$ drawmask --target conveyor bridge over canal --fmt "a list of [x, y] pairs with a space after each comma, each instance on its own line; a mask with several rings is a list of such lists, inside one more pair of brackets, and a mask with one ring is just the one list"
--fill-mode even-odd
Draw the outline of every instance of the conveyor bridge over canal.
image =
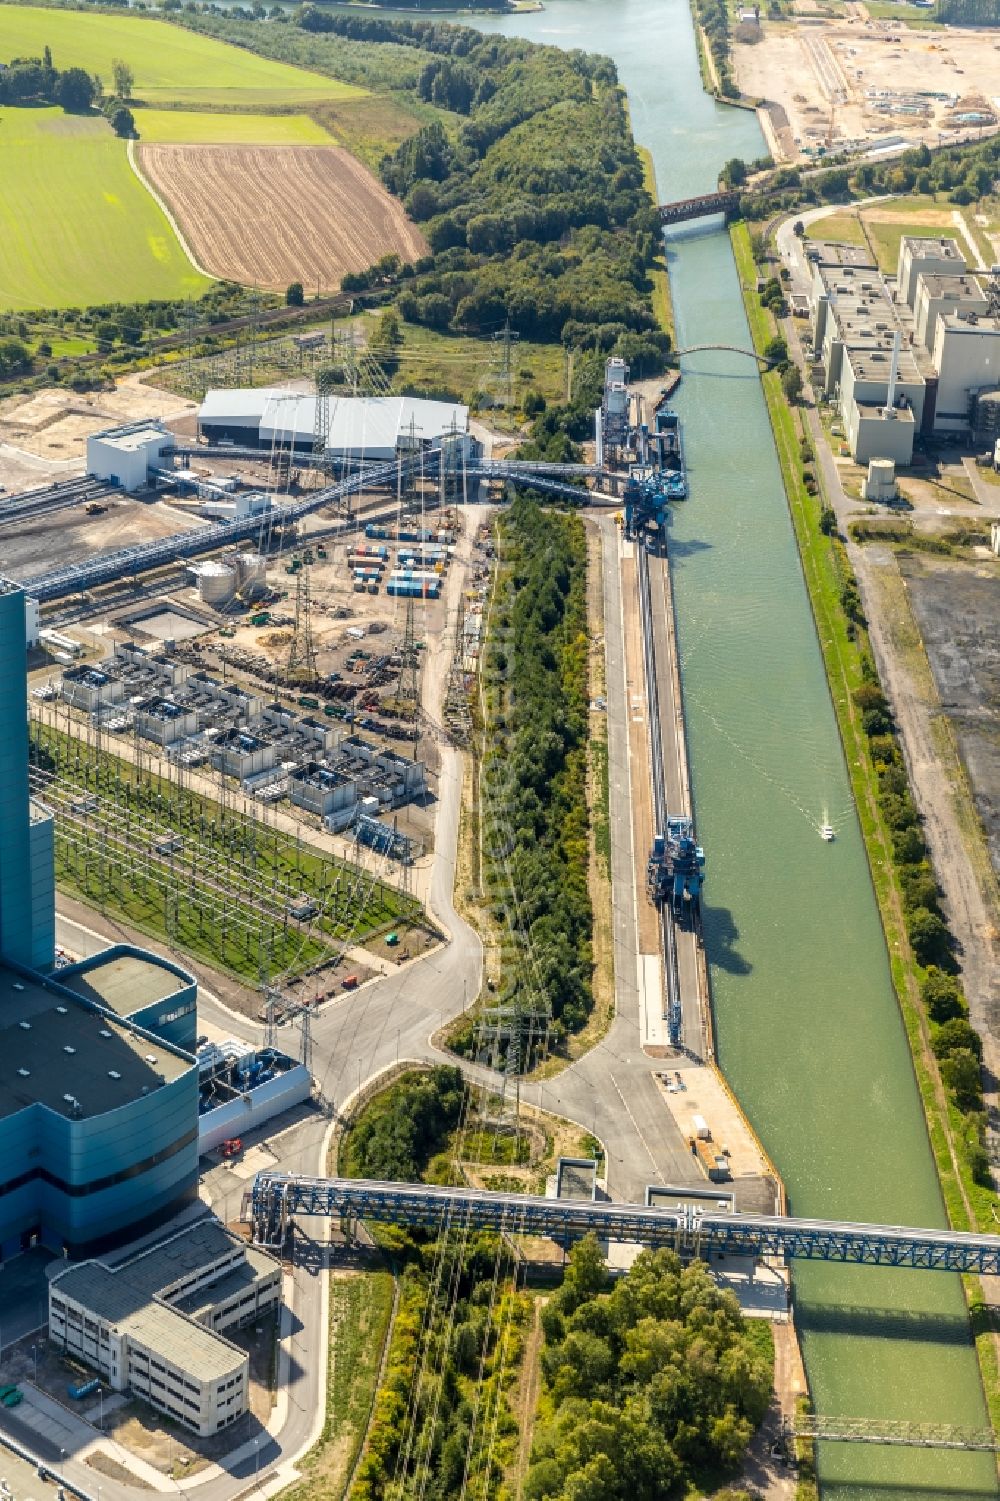
[[280, 1241], [291, 1214], [370, 1220], [437, 1230], [452, 1223], [470, 1228], [543, 1235], [565, 1244], [592, 1232], [601, 1240], [633, 1242], [652, 1247], [670, 1247], [694, 1253], [718, 1252], [735, 1256], [794, 1258], [853, 1264], [985, 1274], [1000, 1273], [1000, 1236], [893, 1226], [738, 1214], [707, 1216], [684, 1204], [669, 1210], [624, 1203], [559, 1200], [470, 1189], [259, 1173], [251, 1193], [253, 1236], [264, 1245]]
[[919, 1423], [882, 1418], [854, 1418], [827, 1416], [819, 1414], [800, 1414], [795, 1417], [793, 1432], [798, 1437], [835, 1442], [874, 1444], [882, 1446], [993, 1452], [1000, 1452], [1000, 1441], [991, 1429], [972, 1429], [939, 1423]]

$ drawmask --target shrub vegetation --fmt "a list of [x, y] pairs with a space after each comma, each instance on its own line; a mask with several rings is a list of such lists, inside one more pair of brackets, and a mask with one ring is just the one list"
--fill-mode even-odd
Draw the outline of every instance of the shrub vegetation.
[[643, 1252], [611, 1291], [597, 1240], [590, 1235], [573, 1249], [562, 1286], [549, 1300], [541, 1316], [545, 1339], [542, 1355], [544, 1390], [524, 1495], [530, 1501], [565, 1501], [569, 1497], [611, 1501], [647, 1501], [688, 1492], [707, 1476], [734, 1471], [769, 1404], [773, 1368], [765, 1345], [744, 1319], [734, 1295], [717, 1287], [703, 1262], [683, 1266], [673, 1251]]

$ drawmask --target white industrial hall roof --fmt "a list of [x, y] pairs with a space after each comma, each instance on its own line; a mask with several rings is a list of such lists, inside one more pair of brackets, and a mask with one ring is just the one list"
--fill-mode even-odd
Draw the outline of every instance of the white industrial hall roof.
[[[469, 413], [465, 405], [404, 396], [388, 397], [329, 397], [329, 423], [326, 448], [333, 453], [349, 457], [392, 458], [399, 447], [417, 446], [435, 443], [450, 431], [467, 434]], [[254, 389], [224, 389], [208, 391], [199, 411], [199, 423], [255, 428], [261, 444], [303, 442], [315, 433], [317, 397], [275, 388]]]

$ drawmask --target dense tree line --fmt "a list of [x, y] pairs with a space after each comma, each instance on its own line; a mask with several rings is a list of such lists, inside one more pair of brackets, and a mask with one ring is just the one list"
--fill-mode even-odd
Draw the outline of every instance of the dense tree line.
[[401, 306], [406, 319], [441, 325], [446, 304], [450, 328], [476, 332], [510, 319], [523, 335], [540, 340], [575, 339], [581, 330], [616, 323], [631, 333], [657, 332], [650, 301], [648, 271], [659, 243], [658, 224], [647, 194], [613, 67], [607, 59], [525, 45], [513, 39], [477, 37], [461, 56], [434, 57], [424, 68], [417, 86], [422, 98], [463, 117], [457, 132], [436, 121], [427, 125], [382, 163], [382, 178], [423, 227], [436, 258], [433, 270], [420, 275]]
[[12, 106], [59, 105], [67, 112], [86, 112], [100, 105], [117, 135], [124, 136], [134, 135], [134, 118], [123, 101], [131, 97], [133, 75], [128, 65], [119, 58], [110, 60], [114, 87], [113, 95], [105, 100], [102, 80], [77, 67], [60, 70], [54, 66], [51, 50], [47, 45], [41, 57], [12, 59], [8, 65], [0, 65], [0, 105]]
[[647, 1501], [691, 1492], [702, 1476], [736, 1468], [769, 1404], [773, 1365], [765, 1347], [747, 1325], [732, 1292], [720, 1290], [700, 1261], [684, 1267], [673, 1251], [643, 1252], [611, 1291], [597, 1240], [590, 1236], [573, 1249], [563, 1283], [541, 1312], [545, 1340], [541, 1358], [544, 1390], [524, 1495], [527, 1501]]
[[[462, 333], [488, 333], [509, 318], [523, 337], [550, 342], [563, 339], [574, 347], [608, 347], [608, 330], [616, 348], [638, 340], [648, 366], [661, 365], [668, 342], [653, 317], [649, 271], [661, 244], [660, 225], [648, 195], [613, 63], [609, 59], [427, 20], [391, 20], [369, 12], [342, 13], [306, 4], [293, 13], [293, 24], [277, 26], [204, 15], [178, 17], [187, 25], [283, 60], [292, 61], [403, 98], [427, 123], [382, 161], [381, 176], [425, 232], [432, 254], [414, 268], [399, 268], [400, 312], [407, 321]], [[386, 284], [382, 266], [345, 278], [346, 291]]]
[[[931, 1045], [952, 1100], [965, 1118], [962, 1144], [974, 1179], [987, 1187], [993, 1183], [985, 1144], [986, 1118], [980, 1067], [983, 1043], [968, 1021], [968, 1007], [957, 977], [953, 941], [941, 906], [940, 893], [922, 832], [919, 813], [913, 800], [891, 710], [880, 686], [874, 665], [867, 655], [861, 660], [865, 678], [853, 695], [866, 735], [878, 781], [880, 810], [891, 835], [893, 858], [902, 898], [910, 947], [923, 972], [922, 996], [931, 1024]], [[845, 610], [856, 619], [860, 608], [855, 585], [848, 580], [842, 595]]]
[[14, 58], [4, 67], [0, 68], [0, 105], [17, 106], [44, 104], [60, 105], [66, 112], [81, 112], [90, 109], [98, 95], [99, 83], [81, 68], [76, 67], [60, 70], [53, 65], [51, 50], [47, 46], [41, 58]]
[[936, 11], [936, 19], [942, 23], [954, 26], [988, 26], [1000, 24], [1000, 0], [938, 0]]
[[719, 81], [720, 93], [727, 97], [735, 97], [740, 93], [732, 78], [730, 50], [730, 24], [729, 9], [725, 0], [694, 0], [694, 8], [697, 19], [705, 34]]
[[531, 1300], [516, 1290], [511, 1273], [509, 1246], [493, 1234], [456, 1232], [442, 1242], [434, 1241], [411, 1255], [400, 1279], [400, 1298], [385, 1375], [377, 1395], [365, 1448], [348, 1501], [460, 1501], [465, 1496], [494, 1501], [506, 1494], [503, 1477], [517, 1450], [518, 1428], [507, 1397], [522, 1356]]
[[[550, 1036], [554, 1042], [584, 1024], [592, 1007], [592, 913], [588, 888], [587, 726], [586, 541], [582, 524], [576, 516], [544, 511], [530, 499], [520, 498], [498, 522], [499, 573], [483, 667], [488, 703], [482, 778], [482, 839], [488, 895], [499, 927], [510, 924], [519, 937], [506, 946], [510, 956], [501, 978], [499, 1005], [529, 1003], [552, 1017]], [[456, 1045], [471, 1051], [472, 1028]]]
[[852, 165], [836, 167], [814, 176], [805, 176], [796, 168], [781, 168], [769, 175], [766, 187], [747, 195], [741, 203], [745, 219], [765, 220], [781, 210], [791, 211], [800, 206], [846, 201], [855, 197], [867, 197], [882, 193], [942, 195], [949, 202], [965, 206], [993, 192], [995, 182], [1000, 176], [1000, 138], [994, 136], [977, 142], [930, 151], [926, 145], [918, 146], [893, 159], [879, 162], [865, 161]]
[[[399, 1303], [382, 1383], [379, 1387], [364, 1450], [349, 1496], [351, 1501], [417, 1501], [421, 1497], [458, 1501], [466, 1492], [487, 1501], [500, 1497], [504, 1473], [516, 1446], [517, 1428], [506, 1397], [521, 1358], [529, 1301], [514, 1286], [509, 1243], [490, 1233], [456, 1232], [438, 1239], [421, 1232], [380, 1226], [379, 1242], [389, 1250], [399, 1274]], [[442, 1182], [438, 1157], [463, 1118], [467, 1090], [458, 1068], [441, 1066], [404, 1074], [364, 1106], [341, 1146], [340, 1167], [347, 1176]]]
[[406, 1182], [419, 1182], [433, 1156], [440, 1151], [461, 1118], [465, 1097], [465, 1085], [459, 1068], [445, 1065], [404, 1075], [364, 1108], [346, 1136], [341, 1151], [341, 1168], [345, 1176]]

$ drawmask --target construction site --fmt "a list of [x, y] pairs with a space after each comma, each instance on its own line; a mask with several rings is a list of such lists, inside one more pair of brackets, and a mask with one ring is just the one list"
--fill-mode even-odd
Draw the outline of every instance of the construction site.
[[892, 154], [923, 143], [931, 147], [997, 130], [1000, 89], [1000, 50], [991, 37], [971, 29], [911, 30], [902, 19], [872, 18], [863, 4], [850, 4], [840, 20], [798, 9], [791, 21], [758, 20], [737, 30], [733, 50], [736, 75], [743, 95], [760, 102], [758, 112], [771, 153], [778, 163], [804, 161], [834, 153]]

